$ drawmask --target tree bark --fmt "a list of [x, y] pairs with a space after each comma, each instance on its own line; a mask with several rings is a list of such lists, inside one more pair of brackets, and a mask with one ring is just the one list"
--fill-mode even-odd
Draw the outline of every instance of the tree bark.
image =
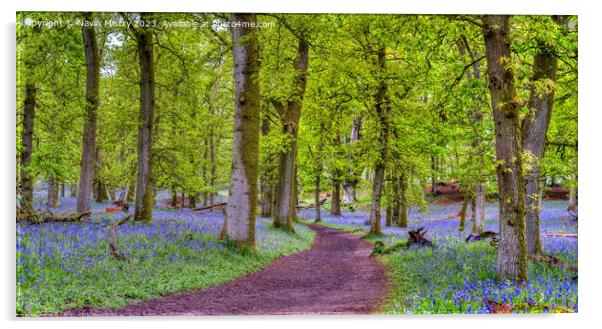
[[[20, 166], [20, 201], [21, 209], [25, 217], [28, 219], [33, 212], [33, 177], [30, 171], [30, 166], [32, 158], [33, 148], [33, 135], [36, 106], [37, 88], [35, 82], [35, 76], [32, 74], [35, 67], [35, 61], [31, 58], [27, 58], [25, 62], [25, 69], [27, 73], [25, 91], [24, 108], [22, 124], [21, 139]], [[34, 35], [40, 33], [42, 27], [38, 26], [32, 29]]]
[[379, 157], [376, 161], [375, 168], [375, 174], [373, 182], [373, 190], [370, 217], [371, 224], [370, 233], [377, 234], [382, 234], [381, 221], [381, 197], [384, 184], [385, 164], [387, 160], [388, 146], [388, 135], [389, 123], [388, 112], [389, 108], [387, 92], [385, 57], [386, 55], [385, 45], [381, 45], [377, 52], [377, 65], [379, 84], [378, 89], [375, 95], [375, 108], [380, 127], [379, 138]]
[[224, 225], [222, 233], [234, 241], [238, 246], [255, 250], [255, 228], [258, 188], [258, 170], [260, 123], [259, 58], [259, 50], [255, 14], [248, 14], [236, 13], [231, 15], [231, 20], [234, 24], [231, 29], [233, 50], [235, 91], [235, 107], [232, 170], [229, 191], [229, 197]]
[[[534, 57], [531, 80], [532, 86], [530, 94], [529, 105], [529, 111], [522, 124], [522, 143], [523, 151], [533, 156], [533, 162], [531, 168], [526, 174], [526, 194], [525, 198], [526, 216], [527, 248], [530, 254], [543, 254], [540, 236], [539, 211], [540, 213], [539, 200], [540, 172], [539, 161], [543, 156], [546, 137], [552, 113], [554, 98], [554, 86], [548, 91], [536, 90], [537, 82], [556, 84], [557, 60], [554, 49], [541, 39], [537, 41], [537, 52]], [[554, 22], [559, 25], [564, 24], [565, 18], [561, 16], [554, 16]]]
[[50, 208], [57, 208], [58, 206], [58, 189], [57, 182], [54, 176], [50, 176], [50, 177], [47, 182], [47, 206]]
[[315, 201], [315, 222], [321, 222], [321, 204], [320, 199], [321, 185], [321, 178], [322, 170], [321, 166], [320, 166], [317, 171], [315, 178], [314, 203]]
[[[349, 203], [353, 203], [357, 202], [356, 191], [356, 187], [359, 180], [359, 175], [361, 174], [353, 165], [354, 160], [357, 155], [353, 154], [348, 155], [352, 165], [349, 169], [349, 177], [351, 178], [346, 179], [343, 183], [344, 196], [343, 201]], [[354, 121], [351, 131], [350, 138], [350, 143], [358, 142], [362, 137], [361, 133], [363, 118], [358, 116]]]
[[519, 113], [520, 105], [517, 101], [512, 68], [508, 64], [511, 60], [511, 42], [509, 32], [509, 16], [489, 15], [483, 17], [483, 30], [488, 66], [488, 78], [495, 125], [497, 166], [496, 167], [499, 197], [499, 240], [497, 256], [497, 270], [501, 279], [515, 279], [519, 282], [525, 282], [527, 278], [527, 258], [525, 208], [525, 198]]
[[399, 179], [400, 194], [399, 197], [399, 204], [400, 208], [399, 213], [398, 226], [404, 228], [408, 227], [409, 208], [408, 199], [408, 180], [405, 172], [402, 172]]
[[[135, 207], [134, 220], [139, 220], [152, 221], [154, 197], [153, 196], [152, 169], [153, 149], [153, 131], [155, 99], [155, 84], [153, 56], [153, 31], [147, 26], [136, 27], [135, 33], [137, 41], [137, 48], [139, 60], [140, 72], [140, 106], [137, 150], [138, 160], [137, 167], [138, 165], [135, 199]], [[149, 19], [148, 13], [141, 13], [141, 20], [145, 21]]]
[[[82, 213], [87, 212], [91, 207], [93, 182], [94, 180], [94, 171], [96, 163], [96, 130], [97, 112], [99, 104], [100, 55], [96, 37], [96, 33], [93, 26], [82, 26], [82, 32], [84, 48], [84, 52], [86, 60], [86, 92], [85, 117], [82, 141], [82, 156], [81, 161], [79, 185], [77, 197], [77, 212]], [[86, 21], [91, 21], [92, 17], [92, 13], [86, 13], [84, 17]]]
[[471, 198], [470, 197], [466, 192], [463, 199], [463, 201], [462, 206], [460, 211], [460, 215], [459, 232], [463, 232], [465, 228], [466, 217], [467, 213], [468, 204]]
[[471, 201], [472, 219], [473, 225], [471, 231], [474, 234], [481, 234], [484, 230], [483, 220], [484, 218], [484, 187], [482, 183], [478, 181], [475, 187], [474, 195]]
[[274, 227], [284, 227], [290, 230], [293, 230], [294, 207], [295, 180], [296, 182], [295, 169], [297, 150], [297, 138], [303, 98], [305, 94], [309, 53], [309, 44], [301, 37], [298, 45], [297, 58], [295, 64], [296, 77], [294, 83], [295, 93], [289, 102], [285, 114], [284, 112], [283, 132], [287, 137], [290, 143], [286, 151], [280, 154], [278, 182], [276, 186], [274, 222]]
[[333, 174], [332, 182], [331, 203], [330, 214], [334, 216], [342, 216], [341, 209], [341, 183], [338, 177], [339, 174], [337, 169]]

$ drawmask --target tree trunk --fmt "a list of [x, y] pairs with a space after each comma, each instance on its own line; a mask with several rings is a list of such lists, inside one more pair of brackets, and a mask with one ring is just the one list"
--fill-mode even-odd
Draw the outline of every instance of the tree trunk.
[[75, 183], [71, 184], [70, 183], [69, 192], [69, 196], [73, 198], [77, 197], [77, 189], [78, 191], [77, 184]]
[[[523, 122], [522, 131], [522, 142], [523, 152], [533, 155], [533, 162], [531, 168], [526, 174], [526, 197], [525, 201], [526, 215], [527, 249], [530, 254], [543, 254], [540, 237], [539, 209], [539, 187], [540, 175], [539, 160], [543, 157], [544, 145], [552, 113], [554, 98], [554, 86], [548, 91], [537, 90], [538, 82], [556, 84], [557, 60], [554, 49], [541, 39], [537, 41], [537, 52], [534, 56], [532, 75], [529, 81], [533, 84], [530, 95], [529, 104], [529, 111]], [[554, 16], [555, 23], [562, 26], [566, 18], [561, 16]]]
[[[87, 212], [91, 207], [93, 182], [94, 178], [94, 171], [96, 163], [96, 136], [97, 112], [99, 104], [100, 55], [97, 42], [95, 30], [93, 26], [82, 26], [82, 31], [84, 48], [84, 52], [86, 60], [86, 92], [85, 115], [82, 142], [82, 153], [79, 184], [77, 199], [77, 212], [82, 213]], [[86, 13], [84, 17], [86, 21], [92, 21], [92, 13]]]
[[58, 188], [56, 179], [52, 176], [48, 179], [47, 186], [47, 206], [50, 208], [57, 208], [58, 206]]
[[431, 171], [432, 169], [431, 176], [431, 192], [433, 196], [437, 196], [437, 182], [436, 178], [437, 166], [437, 161], [436, 157], [432, 156], [431, 157]]
[[[359, 175], [362, 173], [359, 171], [352, 165], [349, 169], [349, 177], [351, 178], [346, 179], [343, 183], [344, 196], [343, 200], [347, 203], [353, 203], [357, 202], [356, 191], [356, 187], [359, 180]], [[350, 138], [350, 144], [358, 141], [362, 138], [361, 132], [363, 120], [362, 117], [357, 117], [354, 121], [351, 131]], [[352, 153], [348, 156], [352, 164], [353, 164], [356, 155]]]
[[399, 227], [406, 228], [408, 227], [409, 208], [408, 199], [408, 180], [406, 176], [406, 173], [402, 172], [400, 178], [400, 193], [399, 200], [400, 206], [398, 223]]
[[[36, 104], [36, 99], [37, 89], [35, 83], [35, 77], [29, 75], [26, 79], [24, 107], [21, 136], [20, 165], [20, 201], [21, 209], [27, 218], [33, 211], [33, 178], [29, 167], [31, 163], [33, 148], [33, 135]], [[33, 75], [34, 61], [30, 59], [25, 63], [27, 73]], [[33, 33], [40, 33], [40, 28], [33, 27]]]
[[509, 16], [489, 15], [483, 17], [483, 29], [488, 67], [489, 86], [494, 117], [497, 167], [496, 166], [499, 197], [499, 240], [497, 258], [497, 269], [499, 276], [503, 279], [515, 279], [519, 282], [525, 282], [527, 278], [527, 258], [525, 208], [525, 196], [522, 157], [521, 140], [519, 104], [517, 100], [512, 69], [508, 63], [511, 59], [511, 42], [509, 34]]
[[465, 227], [468, 204], [471, 198], [470, 197], [466, 192], [463, 199], [463, 201], [462, 206], [460, 212], [460, 216], [459, 231], [462, 232], [464, 231]]
[[316, 223], [321, 221], [321, 203], [320, 199], [321, 183], [321, 179], [322, 169], [320, 166], [317, 171], [315, 179], [314, 201], [315, 203], [315, 221]]
[[134, 199], [135, 194], [136, 184], [135, 180], [132, 180], [130, 183], [129, 187], [127, 189], [127, 193], [126, 200], [128, 203], [133, 201]]
[[192, 209], [196, 208], [196, 194], [194, 193], [190, 193], [189, 196], [189, 208]]
[[255, 250], [255, 229], [258, 186], [258, 172], [260, 121], [259, 61], [259, 50], [255, 14], [246, 14], [236, 13], [231, 15], [231, 20], [234, 24], [231, 29], [233, 50], [235, 91], [235, 107], [233, 149], [232, 170], [229, 191], [229, 195], [224, 226], [221, 235], [226, 236], [233, 240], [237, 246]]
[[379, 149], [379, 157], [376, 161], [375, 168], [375, 174], [373, 182], [373, 190], [370, 217], [371, 225], [370, 232], [374, 234], [382, 234], [380, 209], [381, 205], [381, 197], [384, 183], [385, 165], [387, 160], [388, 146], [388, 135], [389, 123], [388, 112], [389, 108], [387, 91], [386, 74], [386, 50], [383, 44], [378, 48], [377, 57], [377, 67], [379, 83], [378, 90], [375, 95], [375, 108], [377, 116], [379, 120], [380, 128], [379, 140], [380, 144]]
[[333, 173], [332, 184], [331, 203], [330, 214], [334, 216], [342, 216], [341, 209], [341, 186], [338, 169]]
[[295, 215], [293, 214], [294, 208], [295, 180], [296, 182], [295, 170], [297, 151], [297, 138], [303, 98], [305, 93], [309, 55], [309, 44], [301, 37], [298, 46], [297, 57], [295, 65], [296, 76], [294, 84], [296, 90], [293, 96], [289, 102], [285, 114], [284, 112], [283, 132], [287, 137], [290, 143], [286, 151], [280, 154], [278, 182], [276, 188], [276, 201], [274, 217], [274, 226], [287, 228], [292, 231], [293, 227], [292, 225]]
[[[137, 150], [138, 160], [137, 167], [138, 165], [137, 177], [134, 220], [139, 220], [152, 221], [154, 197], [153, 199], [152, 167], [153, 151], [152, 153], [153, 141], [153, 129], [155, 98], [155, 84], [153, 56], [153, 31], [147, 26], [134, 27], [136, 36], [140, 70], [140, 107]], [[141, 19], [145, 21], [149, 20], [149, 14], [145, 13], [141, 13]]]
[[172, 186], [171, 195], [171, 206], [172, 208], [176, 208], [178, 204], [178, 197], [176, 189]]
[[471, 231], [474, 234], [479, 234], [483, 232], [484, 226], [483, 220], [484, 218], [484, 187], [482, 183], [478, 181], [475, 186], [474, 196], [471, 202], [472, 218], [473, 225]]

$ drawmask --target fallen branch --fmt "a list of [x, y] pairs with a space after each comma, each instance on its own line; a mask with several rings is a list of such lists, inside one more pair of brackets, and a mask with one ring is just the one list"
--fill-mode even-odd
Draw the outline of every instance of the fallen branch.
[[223, 203], [219, 203], [211, 205], [200, 207], [192, 209], [194, 211], [201, 211], [210, 209], [218, 207], [226, 206], [227, 204], [227, 202], [221, 202]]
[[564, 268], [573, 271], [578, 271], [578, 267], [575, 265], [569, 264], [554, 256], [540, 255], [528, 255], [529, 260], [545, 262], [554, 267], [560, 268]]

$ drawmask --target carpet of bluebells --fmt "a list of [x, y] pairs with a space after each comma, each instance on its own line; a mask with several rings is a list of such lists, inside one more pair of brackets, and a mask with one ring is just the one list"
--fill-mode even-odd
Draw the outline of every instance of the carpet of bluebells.
[[[147, 299], [178, 291], [201, 288], [227, 281], [263, 267], [280, 256], [308, 249], [312, 244], [314, 233], [305, 225], [296, 225], [296, 236], [271, 227], [271, 222], [265, 219], [257, 218], [257, 255], [236, 251], [216, 238], [224, 221], [221, 213], [194, 212], [189, 209], [177, 210], [157, 208], [154, 212], [154, 221], [150, 224], [129, 221], [116, 230], [118, 252], [124, 255], [127, 260], [119, 260], [109, 254], [109, 245], [111, 237], [110, 222], [124, 218], [125, 214], [105, 213], [108, 204], [94, 204], [91, 220], [80, 223], [54, 223], [32, 224], [18, 223], [16, 235], [16, 279], [17, 315], [34, 315], [59, 312], [66, 309], [90, 306], [99, 307], [119, 307], [136, 300]], [[59, 209], [52, 209], [53, 213], [74, 212], [75, 198], [61, 198]], [[45, 209], [43, 192], [37, 192], [34, 196], [34, 205], [41, 210]], [[167, 202], [160, 202], [159, 207]]]
[[[383, 237], [377, 238], [389, 246], [408, 239], [408, 230], [424, 227], [428, 231], [426, 235], [437, 247], [403, 249], [381, 258], [390, 268], [394, 288], [383, 311], [388, 314], [407, 313], [492, 313], [488, 301], [518, 305], [556, 306], [578, 311], [576, 280], [571, 279], [577, 274], [568, 270], [550, 267], [547, 263], [529, 262], [529, 281], [524, 285], [518, 285], [513, 282], [497, 280], [495, 265], [496, 250], [485, 241], [468, 244], [463, 240], [470, 234], [470, 223], [468, 219], [465, 232], [458, 232], [459, 220], [455, 218], [446, 219], [459, 212], [460, 204], [442, 205], [433, 204], [427, 213], [411, 209], [408, 228], [385, 227]], [[575, 221], [566, 213], [567, 201], [543, 201], [541, 215], [541, 238], [545, 254], [555, 256], [571, 264], [577, 264], [577, 238], [548, 237], [546, 233], [576, 233]], [[364, 223], [369, 215], [365, 211], [344, 212], [342, 217], [331, 216], [323, 210], [322, 220], [326, 225], [357, 232], [367, 232], [368, 228]], [[486, 207], [485, 230], [498, 231], [498, 209], [496, 204], [488, 203]], [[300, 216], [313, 218], [313, 210], [301, 212]], [[542, 307], [528, 308], [529, 312], [547, 311]]]

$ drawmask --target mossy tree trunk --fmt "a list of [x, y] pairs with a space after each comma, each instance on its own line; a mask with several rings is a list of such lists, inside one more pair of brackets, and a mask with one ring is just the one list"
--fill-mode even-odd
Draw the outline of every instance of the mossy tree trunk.
[[[554, 85], [556, 81], [557, 59], [554, 48], [541, 39], [537, 41], [537, 52], [534, 56], [531, 79], [532, 84], [529, 101], [529, 111], [523, 122], [522, 129], [522, 150], [532, 156], [531, 168], [526, 175], [526, 193], [525, 197], [526, 215], [527, 249], [530, 254], [543, 254], [541, 245], [539, 215], [540, 210], [539, 201], [541, 175], [540, 171], [539, 160], [543, 157], [545, 141], [551, 117], [554, 100]], [[562, 16], [554, 16], [553, 21], [562, 27], [566, 18]], [[543, 91], [539, 86], [552, 84], [552, 88]]]
[[375, 103], [375, 108], [376, 116], [379, 121], [379, 158], [376, 160], [372, 192], [372, 200], [370, 216], [370, 221], [371, 225], [370, 232], [374, 234], [382, 234], [381, 221], [381, 198], [384, 185], [385, 165], [387, 160], [388, 150], [389, 117], [389, 99], [387, 93], [386, 68], [386, 49], [384, 45], [380, 45], [377, 54], [376, 67], [377, 65], [377, 76], [379, 83], [377, 91], [374, 97]]
[[511, 61], [511, 41], [509, 33], [509, 16], [495, 15], [487, 15], [482, 18], [483, 30], [488, 68], [488, 78], [494, 118], [497, 166], [496, 167], [499, 197], [499, 240], [497, 256], [497, 270], [501, 279], [515, 279], [519, 282], [527, 281], [527, 256], [525, 212], [525, 195], [523, 171], [519, 109], [521, 105], [517, 99], [512, 68], [508, 65]]
[[232, 168], [229, 191], [229, 197], [222, 235], [232, 239], [237, 246], [255, 250], [255, 229], [258, 186], [258, 173], [260, 122], [259, 59], [259, 49], [255, 14], [244, 14], [236, 13], [231, 15], [231, 21], [235, 23], [231, 29], [234, 65], [235, 99], [234, 131]]
[[[86, 92], [85, 115], [82, 142], [82, 154], [80, 172], [79, 186], [77, 196], [77, 213], [83, 213], [90, 210], [92, 198], [92, 192], [94, 180], [94, 174], [96, 163], [96, 138], [97, 114], [99, 103], [100, 54], [97, 41], [95, 29], [93, 26], [82, 26], [82, 32], [86, 65]], [[84, 17], [86, 21], [92, 21], [92, 13], [86, 13]]]
[[[153, 32], [148, 26], [142, 26], [138, 27], [133, 27], [137, 42], [137, 48], [140, 70], [140, 104], [138, 138], [137, 150], [138, 162], [134, 219], [139, 220], [152, 221], [154, 197], [153, 194], [154, 190], [152, 181], [153, 137], [154, 112], [155, 104], [155, 88]], [[150, 19], [149, 13], [141, 13], [141, 20], [146, 21]]]
[[283, 227], [293, 231], [293, 221], [296, 216], [293, 212], [295, 211], [294, 205], [296, 180], [295, 172], [297, 153], [297, 138], [302, 105], [306, 87], [309, 56], [309, 45], [305, 39], [301, 37], [298, 43], [297, 57], [295, 63], [295, 80], [293, 83], [295, 91], [286, 107], [282, 105], [276, 107], [285, 111], [281, 114], [283, 121], [283, 133], [288, 139], [289, 144], [286, 150], [280, 154], [278, 181], [276, 187], [274, 217], [274, 227]]

